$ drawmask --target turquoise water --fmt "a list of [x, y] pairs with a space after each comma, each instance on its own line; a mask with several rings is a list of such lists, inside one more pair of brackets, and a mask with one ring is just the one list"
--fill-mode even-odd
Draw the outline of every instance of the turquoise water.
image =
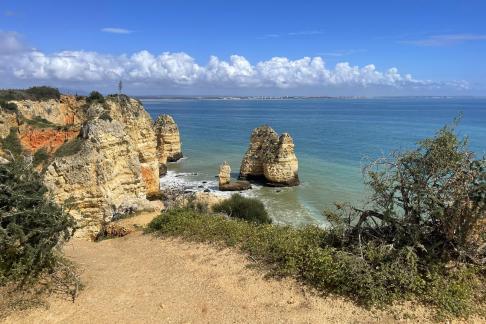
[[241, 160], [247, 148], [252, 129], [263, 124], [268, 124], [278, 132], [289, 132], [294, 139], [299, 165], [299, 175], [302, 183], [299, 187], [280, 189], [258, 187], [250, 193], [264, 201], [274, 219], [279, 222], [292, 224], [324, 222], [322, 211], [337, 201], [362, 201], [366, 194], [362, 181], [361, 167], [369, 161], [395, 149], [405, 149], [413, 147], [418, 140], [434, 134], [437, 129], [450, 122], [462, 111], [463, 117], [457, 132], [462, 136], [469, 136], [471, 149], [481, 155], [486, 152], [486, 99], [474, 98], [395, 98], [391, 99], [321, 99], [285, 100], [143, 100], [144, 105], [153, 117], [163, 113], [172, 115], [180, 128], [183, 152], [187, 158], [169, 166], [172, 177], [179, 172], [179, 178], [198, 187], [215, 189], [215, 176], [222, 161], [230, 161], [233, 175], [237, 177]]

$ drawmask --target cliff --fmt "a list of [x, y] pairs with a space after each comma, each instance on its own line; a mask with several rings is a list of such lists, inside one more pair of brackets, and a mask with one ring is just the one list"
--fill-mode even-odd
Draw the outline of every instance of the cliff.
[[[4, 143], [11, 130], [18, 139], [24, 154], [35, 156], [38, 151], [42, 149], [46, 152], [38, 168], [44, 175], [44, 181], [58, 203], [69, 201], [72, 206], [71, 212], [85, 227], [84, 233], [94, 234], [101, 224], [119, 215], [144, 210], [153, 210], [161, 207], [160, 203], [150, 202], [149, 198], [158, 196], [160, 192], [159, 171], [160, 151], [164, 152], [166, 159], [172, 160], [182, 155], [180, 148], [180, 138], [177, 126], [170, 116], [162, 116], [163, 127], [154, 127], [154, 122], [139, 101], [125, 96], [108, 96], [104, 98], [93, 100], [89, 98], [62, 95], [59, 99], [9, 101], [16, 104], [16, 110], [0, 109], [0, 143], [3, 148], [0, 152], [0, 156], [8, 158]], [[161, 137], [165, 141], [160, 144]]]
[[279, 136], [271, 127], [264, 125], [253, 130], [250, 140], [250, 145], [242, 161], [240, 169], [240, 179], [253, 179], [263, 181], [268, 185], [273, 186], [295, 186], [299, 184], [298, 171], [298, 161], [294, 151], [294, 145], [293, 140], [289, 134], [285, 133]]

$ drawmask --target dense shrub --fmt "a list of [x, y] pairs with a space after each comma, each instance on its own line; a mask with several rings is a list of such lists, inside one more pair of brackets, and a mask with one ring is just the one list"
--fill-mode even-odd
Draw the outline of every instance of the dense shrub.
[[332, 292], [350, 297], [360, 304], [367, 306], [381, 306], [405, 299], [415, 299], [434, 306], [443, 314], [464, 315], [480, 310], [484, 305], [484, 291], [481, 286], [480, 268], [466, 265], [458, 266], [450, 273], [440, 266], [431, 266], [424, 272], [419, 267], [416, 255], [408, 248], [396, 249], [390, 246], [370, 244], [362, 245], [361, 253], [357, 254], [331, 246], [336, 234], [331, 231], [312, 226], [298, 228], [268, 224], [260, 224], [216, 215], [204, 214], [191, 209], [172, 209], [155, 218], [148, 226], [147, 231], [165, 235], [180, 236], [191, 240], [218, 243], [227, 246], [235, 246], [247, 253], [255, 260], [267, 265], [270, 272], [278, 276], [292, 276], [324, 293]]
[[10, 102], [0, 99], [0, 108], [12, 112], [16, 112], [18, 108], [16, 104], [11, 102]]
[[34, 153], [32, 163], [34, 167], [43, 164], [49, 159], [49, 155], [45, 148], [41, 148]]
[[73, 155], [77, 153], [81, 150], [83, 142], [83, 139], [78, 137], [67, 141], [54, 152], [54, 156], [57, 157], [62, 157], [69, 156]]
[[31, 119], [24, 119], [24, 120], [27, 124], [32, 126], [36, 128], [60, 128], [59, 126], [39, 116], [35, 116]]
[[51, 201], [46, 194], [47, 190], [43, 183], [40, 175], [21, 159], [17, 159], [7, 165], [0, 165], [0, 284], [10, 281], [19, 281], [26, 282], [46, 272], [53, 270], [58, 260], [56, 249], [60, 243], [72, 237], [75, 220], [62, 209]]
[[239, 194], [234, 194], [229, 198], [214, 206], [213, 209], [216, 212], [220, 212], [225, 213], [231, 217], [234, 217], [243, 219], [257, 223], [271, 223], [271, 219], [268, 214], [262, 202], [257, 199], [253, 198], [248, 198], [244, 197]]
[[485, 231], [486, 211], [486, 159], [475, 160], [473, 153], [467, 149], [467, 141], [458, 139], [452, 126], [446, 126], [433, 137], [419, 142], [415, 150], [395, 153], [388, 157], [378, 160], [366, 168], [367, 184], [371, 190], [371, 199], [367, 209], [360, 209], [349, 205], [339, 206], [337, 211], [327, 213], [328, 218], [342, 233], [342, 244], [354, 248], [358, 241], [392, 246], [396, 249], [408, 248], [419, 257], [422, 263], [436, 261], [455, 261], [479, 263], [481, 259], [486, 260], [486, 252], [478, 248], [486, 242], [478, 234]]
[[86, 100], [88, 104], [95, 103], [95, 102], [100, 103], [104, 103], [105, 101], [105, 99], [102, 94], [97, 91], [92, 91], [89, 96], [88, 96]]
[[44, 100], [55, 99], [59, 100], [61, 95], [61, 94], [57, 88], [50, 87], [46, 86], [41, 86], [37, 87], [32, 87], [28, 89], [12, 89], [0, 90], [0, 100], [10, 101], [13, 100]]
[[42, 100], [55, 99], [59, 100], [61, 95], [58, 89], [56, 88], [45, 86], [41, 86], [37, 87], [32, 87], [24, 91], [33, 99], [36, 100]]
[[18, 135], [18, 129], [13, 127], [10, 130], [9, 135], [3, 139], [0, 139], [0, 144], [3, 150], [8, 152], [14, 156], [14, 157], [19, 156], [21, 155], [23, 150]]

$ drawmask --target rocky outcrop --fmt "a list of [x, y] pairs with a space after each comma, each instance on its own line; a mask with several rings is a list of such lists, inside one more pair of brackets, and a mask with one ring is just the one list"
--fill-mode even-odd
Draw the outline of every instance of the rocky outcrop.
[[241, 191], [251, 189], [251, 183], [245, 180], [231, 181], [231, 169], [229, 164], [225, 160], [220, 167], [219, 176], [218, 175], [219, 181], [219, 191]]
[[218, 174], [219, 182], [219, 186], [221, 189], [221, 187], [230, 183], [231, 175], [230, 177], [231, 170], [230, 166], [225, 160], [221, 165], [219, 169], [219, 176]]
[[103, 223], [109, 221], [117, 214], [151, 209], [155, 208], [146, 198], [147, 193], [146, 184], [143, 178], [143, 167], [139, 157], [139, 152], [133, 146], [123, 124], [115, 120], [111, 121], [98, 119], [88, 122], [83, 128], [81, 142], [79, 150], [71, 155], [56, 159], [48, 166], [43, 180], [55, 199], [60, 203], [71, 201], [73, 205], [72, 212], [84, 227], [82, 233], [95, 233]]
[[140, 163], [142, 177], [145, 183], [147, 196], [159, 194], [159, 166], [156, 134], [152, 126], [153, 122], [150, 116], [139, 101], [123, 95], [119, 97], [108, 97], [106, 101], [102, 106], [103, 110], [100, 116], [105, 116], [105, 118], [115, 120], [124, 125], [124, 130], [130, 139], [130, 146], [138, 155]]
[[167, 115], [162, 115], [158, 117], [153, 126], [156, 134], [157, 148], [159, 164], [161, 165], [161, 174], [167, 170], [165, 166], [167, 162], [174, 162], [178, 160], [183, 157], [181, 149], [181, 144], [179, 130], [174, 120], [171, 116]]
[[286, 133], [279, 136], [271, 127], [264, 125], [253, 130], [250, 141], [249, 147], [243, 159], [240, 170], [240, 179], [252, 179], [262, 181], [271, 186], [295, 186], [299, 184], [298, 171], [298, 161], [294, 151], [294, 144], [290, 135]]
[[[180, 138], [178, 129], [171, 116], [160, 117], [158, 133], [152, 119], [138, 100], [122, 95], [88, 101], [85, 97], [63, 96], [58, 100], [54, 99], [40, 101], [22, 100], [14, 101], [17, 106], [16, 112], [0, 108], [0, 139], [8, 137], [11, 127], [15, 128], [24, 152], [32, 154], [42, 148], [49, 154], [43, 161], [43, 165], [37, 169], [44, 172], [44, 180], [57, 202], [62, 203], [68, 200], [72, 203], [71, 213], [84, 225], [88, 224], [84, 232], [95, 232], [104, 223], [117, 216], [142, 210], [161, 209], [161, 203], [148, 200], [160, 196], [159, 167], [159, 151], [163, 151], [166, 159], [176, 160], [178, 151], [180, 156]], [[164, 139], [163, 146], [158, 146], [158, 138]], [[0, 144], [0, 156], [9, 157], [2, 153]]]

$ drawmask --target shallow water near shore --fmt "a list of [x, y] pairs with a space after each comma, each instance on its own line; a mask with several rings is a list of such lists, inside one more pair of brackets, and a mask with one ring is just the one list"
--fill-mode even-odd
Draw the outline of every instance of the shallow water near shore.
[[421, 139], [432, 135], [441, 127], [449, 123], [462, 112], [463, 118], [457, 130], [460, 136], [469, 136], [470, 148], [480, 155], [486, 153], [486, 98], [382, 98], [378, 99], [311, 99], [289, 100], [211, 100], [181, 99], [141, 100], [153, 118], [160, 114], [169, 114], [173, 116], [180, 129], [184, 158], [178, 162], [169, 164], [169, 174], [161, 180], [165, 184], [175, 184], [190, 190], [202, 191], [208, 189], [218, 194], [216, 175], [223, 160], [230, 162], [233, 178], [237, 177], [242, 158], [248, 146], [251, 130], [263, 124], [268, 124], [279, 133], [288, 132], [292, 135], [299, 163], [300, 186], [291, 188], [272, 188], [257, 186], [244, 194], [257, 197], [265, 203], [271, 216], [276, 222], [288, 224], [325, 223], [322, 211], [337, 202], [350, 201], [360, 205], [366, 196], [361, 170], [368, 161], [394, 150], [411, 148]]

